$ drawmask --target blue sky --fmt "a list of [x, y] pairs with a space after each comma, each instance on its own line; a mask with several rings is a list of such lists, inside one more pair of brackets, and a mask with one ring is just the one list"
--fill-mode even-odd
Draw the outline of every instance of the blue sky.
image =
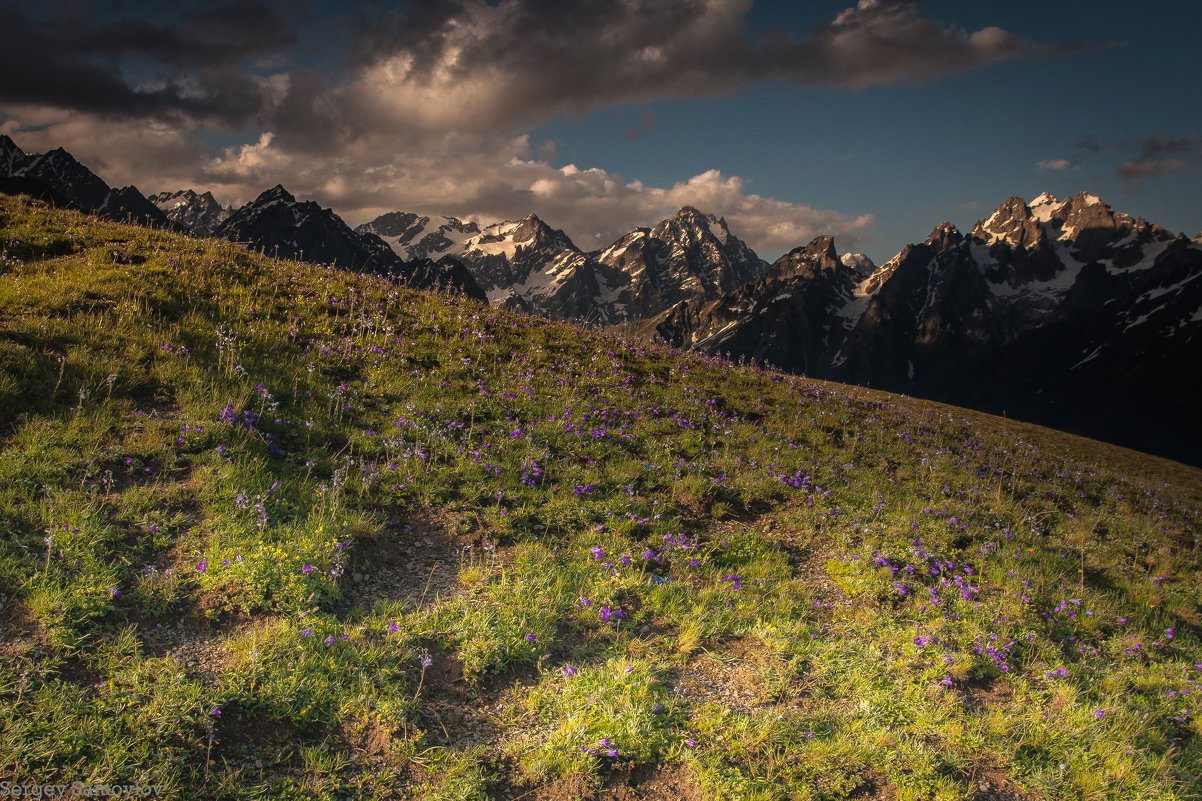
[[112, 184], [136, 183], [145, 193], [181, 188], [211, 189], [221, 201], [239, 205], [275, 183], [333, 208], [354, 224], [395, 209], [492, 220], [536, 213], [587, 249], [604, 245], [635, 225], [650, 225], [686, 203], [725, 217], [733, 231], [770, 259], [818, 234], [834, 233], [839, 250], [861, 250], [880, 263], [948, 218], [965, 230], [1011, 195], [1096, 193], [1114, 207], [1192, 236], [1202, 230], [1202, 117], [1196, 47], [1202, 4], [1180, 0], [1144, 2], [966, 3], [879, 0], [752, 3], [748, 0], [523, 0], [358, 4], [211, 3], [163, 9], [158, 3], [76, 1], [59, 5], [23, 4], [0, 7], [7, 24], [0, 34], [0, 130], [31, 152], [63, 145]]

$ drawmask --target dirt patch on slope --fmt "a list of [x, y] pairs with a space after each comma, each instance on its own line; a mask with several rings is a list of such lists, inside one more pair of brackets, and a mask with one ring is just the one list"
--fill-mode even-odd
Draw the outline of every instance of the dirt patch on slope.
[[343, 596], [339, 606], [346, 610], [356, 607], [368, 612], [380, 601], [400, 602], [411, 609], [440, 597], [445, 597], [456, 589], [461, 565], [474, 559], [503, 559], [505, 549], [497, 547], [481, 533], [462, 533], [455, 520], [447, 514], [429, 510], [408, 511], [392, 510], [389, 523], [373, 536], [359, 539], [350, 550], [348, 563], [340, 582]]

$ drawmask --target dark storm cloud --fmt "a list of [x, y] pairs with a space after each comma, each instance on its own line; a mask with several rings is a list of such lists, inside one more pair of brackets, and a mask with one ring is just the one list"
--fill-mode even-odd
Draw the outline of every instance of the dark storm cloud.
[[404, 62], [403, 83], [412, 87], [461, 85], [485, 81], [498, 93], [497, 99], [514, 118], [537, 119], [565, 111], [582, 113], [603, 106], [683, 95], [708, 95], [733, 88], [746, 73], [751, 52], [743, 31], [742, 18], [750, 4], [742, 2], [703, 3], [698, 0], [659, 0], [652, 2], [589, 0], [567, 3], [554, 0], [511, 0], [492, 7], [483, 3], [451, 1], [412, 3], [406, 10], [375, 17], [363, 15], [352, 24], [351, 69], [369, 69], [388, 62]]
[[97, 113], [110, 116], [205, 119], [236, 126], [244, 125], [263, 109], [265, 98], [261, 83], [240, 70], [245, 59], [275, 53], [296, 43], [295, 33], [281, 13], [261, 3], [224, 3], [186, 9], [171, 22], [156, 22], [131, 17], [103, 18], [82, 5], [66, 4], [52, 7], [43, 19], [12, 5], [0, 6], [0, 93], [0, 102], [39, 105]]
[[319, 153], [353, 135], [349, 127], [351, 120], [334, 101], [335, 97], [328, 76], [314, 70], [303, 69], [290, 72], [287, 91], [266, 117], [267, 127], [276, 132], [276, 145], [290, 151]]
[[418, 74], [428, 74], [440, 58], [443, 49], [452, 37], [456, 21], [464, 11], [464, 3], [444, 0], [434, 0], [430, 2], [406, 3], [401, 11], [382, 11], [374, 6], [354, 11], [345, 24], [353, 40], [347, 59], [348, 68], [355, 69], [381, 61], [399, 52], [406, 52], [414, 58], [413, 71]]
[[282, 68], [270, 80], [247, 70], [247, 60], [291, 54], [299, 39], [282, 10], [262, 2], [195, 5], [173, 16], [118, 2], [103, 15], [87, 4], [62, 4], [42, 18], [10, 5], [0, 9], [0, 103], [39, 105], [106, 115], [147, 116], [240, 128], [252, 123], [276, 131], [278, 146], [305, 151], [321, 145], [346, 145], [372, 136], [398, 144], [448, 132], [511, 132], [564, 112], [583, 114], [602, 107], [672, 98], [720, 96], [764, 80], [859, 90], [874, 85], [927, 82], [995, 61], [1046, 57], [1072, 51], [1074, 46], [1041, 46], [994, 26], [970, 32], [924, 18], [919, 4], [897, 0], [864, 0], [800, 34], [773, 30], [752, 35], [745, 20], [751, 0], [505, 0], [494, 5], [477, 0], [415, 0], [394, 11], [360, 7], [327, 32], [332, 47], [340, 36], [350, 36], [343, 74], [335, 76]]
[[477, 0], [422, 0], [392, 11], [361, 10], [346, 22], [350, 42], [341, 83], [320, 92], [311, 76], [288, 89], [284, 104], [264, 115], [265, 125], [278, 134], [277, 145], [305, 152], [325, 147], [405, 147], [451, 134], [510, 134], [559, 114], [584, 114], [603, 107], [650, 102], [666, 98], [723, 96], [759, 82], [775, 81], [858, 90], [874, 85], [927, 82], [1000, 60], [1041, 58], [1076, 51], [1078, 46], [1042, 46], [993, 26], [972, 32], [944, 26], [922, 16], [919, 4], [894, 0], [864, 0], [800, 35], [773, 30], [753, 35], [745, 22], [751, 0], [507, 0], [493, 5]]
[[812, 86], [826, 86], [859, 90], [875, 85], [926, 83], [997, 61], [1039, 59], [1080, 52], [1086, 48], [1081, 44], [1046, 45], [1033, 42], [997, 27], [988, 27], [972, 32], [947, 27], [921, 15], [920, 3], [890, 0], [861, 0], [856, 7], [846, 9], [829, 22], [815, 26], [801, 39], [786, 33], [766, 37], [754, 56], [761, 75]]
[[776, 80], [857, 90], [873, 85], [926, 82], [999, 60], [1049, 57], [1082, 49], [1078, 45], [1041, 46], [994, 26], [971, 32], [949, 28], [921, 16], [918, 4], [893, 0], [864, 0], [801, 36], [774, 30], [752, 37], [743, 20], [752, 3], [741, 0], [624, 0], [582, 0], [570, 4], [551, 0], [511, 0], [494, 7], [458, 0], [412, 3], [405, 10], [381, 15], [362, 14], [350, 24], [353, 40], [349, 65], [356, 70], [401, 57], [407, 61], [407, 80], [420, 84], [472, 79], [484, 74], [509, 76], [511, 97], [551, 113], [567, 110], [586, 111], [606, 103], [635, 102], [663, 96], [713, 96], [759, 81]]

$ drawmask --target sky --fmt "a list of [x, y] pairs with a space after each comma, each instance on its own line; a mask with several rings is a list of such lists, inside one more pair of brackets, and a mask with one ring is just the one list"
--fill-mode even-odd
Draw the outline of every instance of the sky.
[[1194, 0], [995, 2], [668, 0], [439, 0], [393, 3], [238, 0], [169, 4], [120, 0], [8, 3], [0, 2], [0, 130], [29, 153], [64, 147], [114, 187], [133, 183], [146, 194], [192, 187], [237, 207], [280, 182], [297, 197], [334, 208], [351, 226], [397, 210], [491, 221], [536, 214], [586, 250], [605, 246], [633, 227], [652, 225], [686, 204], [725, 218], [732, 231], [769, 260], [822, 234], [834, 234], [839, 252], [863, 251], [880, 264], [948, 219], [965, 231], [1008, 197], [1092, 192], [1115, 208], [1192, 236], [1202, 231], [1202, 74], [1197, 58], [1202, 5]]

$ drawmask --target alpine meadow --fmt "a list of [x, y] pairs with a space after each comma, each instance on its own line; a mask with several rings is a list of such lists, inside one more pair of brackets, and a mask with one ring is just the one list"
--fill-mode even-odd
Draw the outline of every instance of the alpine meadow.
[[136, 788], [180, 799], [1146, 799], [1202, 799], [1202, 520], [1202, 472], [1177, 463], [978, 412], [794, 375], [500, 309], [457, 293], [415, 290], [381, 277], [266, 257], [225, 242], [104, 221], [17, 194], [0, 199], [0, 775], [7, 795], [50, 784]]

